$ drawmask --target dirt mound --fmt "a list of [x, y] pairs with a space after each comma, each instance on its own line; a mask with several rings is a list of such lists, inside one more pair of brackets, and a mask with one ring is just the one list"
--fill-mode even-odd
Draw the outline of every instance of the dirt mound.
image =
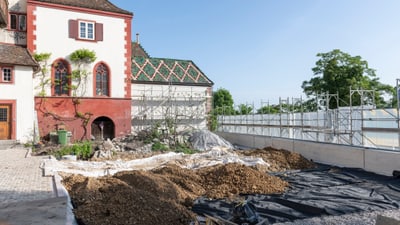
[[79, 175], [74, 175], [64, 178], [64, 183], [70, 194], [74, 208], [75, 215], [79, 224], [91, 225], [128, 224], [139, 224], [143, 225], [166, 224], [187, 225], [193, 220], [194, 214], [184, 206], [181, 202], [184, 195], [176, 185], [166, 179], [148, 172], [134, 171], [117, 173], [114, 177], [86, 178]]
[[[195, 199], [201, 196], [212, 198], [233, 198], [239, 194], [262, 194], [281, 193], [288, 187], [288, 183], [255, 168], [233, 163], [234, 164], [219, 165], [193, 170], [182, 168], [176, 165], [170, 165], [150, 171], [139, 171], [119, 172], [112, 176], [96, 178], [90, 178], [79, 175], [71, 175], [61, 174], [64, 178], [64, 185], [70, 194], [74, 208], [75, 215], [79, 223], [84, 225], [101, 224], [134, 224], [147, 225], [153, 224], [176, 225], [186, 225], [195, 220], [195, 216], [190, 209]], [[240, 151], [236, 152], [245, 156], [253, 156], [262, 158], [271, 165], [266, 171], [278, 171], [298, 169], [306, 169], [315, 167], [314, 163], [310, 162], [297, 153], [269, 148], [264, 149]]]
[[185, 201], [186, 205], [189, 200], [193, 200], [199, 196], [204, 195], [206, 191], [201, 184], [203, 183], [203, 178], [196, 173], [195, 171], [187, 169], [182, 168], [176, 165], [171, 164], [165, 167], [152, 170], [153, 173], [160, 175], [164, 177], [179, 186], [182, 192], [183, 192], [187, 195]]
[[79, 223], [87, 225], [96, 224], [139, 224], [143, 225], [152, 224], [178, 225], [182, 223], [186, 225], [195, 220], [195, 216], [190, 210], [193, 200], [201, 196], [216, 198], [232, 197], [242, 193], [248, 194], [255, 193], [266, 194], [283, 192], [288, 184], [276, 177], [271, 176], [246, 166], [238, 164], [228, 164], [215, 166], [194, 171], [173, 165], [151, 171], [137, 171], [121, 172], [111, 176], [96, 178], [90, 178], [79, 175], [64, 175], [64, 184], [70, 194], [74, 207], [74, 212]]
[[203, 187], [207, 190], [205, 195], [210, 198], [219, 199], [217, 198], [233, 197], [239, 194], [263, 194], [280, 193], [284, 191], [289, 184], [277, 177], [272, 176], [249, 167], [239, 164], [227, 164], [225, 165], [219, 165], [202, 169], [197, 172], [203, 177]]
[[251, 150], [237, 151], [237, 153], [246, 156], [253, 156], [262, 158], [266, 162], [270, 164], [270, 166], [267, 170], [271, 172], [290, 170], [309, 169], [317, 167], [314, 163], [308, 160], [298, 153], [292, 152], [285, 150], [279, 150], [269, 147], [262, 149]]

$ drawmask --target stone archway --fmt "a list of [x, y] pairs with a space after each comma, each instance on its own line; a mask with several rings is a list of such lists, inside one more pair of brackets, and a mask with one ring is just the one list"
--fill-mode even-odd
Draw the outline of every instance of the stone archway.
[[94, 140], [105, 140], [109, 139], [112, 140], [115, 136], [115, 127], [114, 123], [110, 118], [106, 117], [99, 117], [95, 119], [91, 125], [91, 134], [93, 139], [94, 137]]

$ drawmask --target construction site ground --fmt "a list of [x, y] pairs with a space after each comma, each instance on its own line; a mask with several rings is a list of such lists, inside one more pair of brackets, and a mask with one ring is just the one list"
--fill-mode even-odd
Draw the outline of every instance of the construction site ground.
[[[330, 207], [327, 214], [315, 212], [306, 218], [300, 216], [284, 221], [275, 219], [275, 224], [376, 224], [380, 220], [387, 224], [396, 224], [400, 218], [399, 205], [400, 194], [399, 182], [394, 178], [361, 173], [334, 167], [319, 165], [315, 170], [315, 164], [292, 152], [268, 148], [255, 150], [237, 151], [213, 151], [202, 153], [207, 163], [200, 163], [200, 157], [165, 153], [166, 158], [155, 156], [149, 157], [123, 153], [115, 155], [118, 160], [96, 162], [60, 161], [46, 157], [32, 157], [43, 161], [40, 165], [30, 165], [32, 171], [40, 171], [39, 166], [44, 169], [43, 174], [47, 177], [62, 175], [63, 183], [71, 198], [75, 216], [79, 224], [187, 224], [198, 219], [202, 212], [213, 213], [212, 217], [222, 217], [230, 214], [229, 209], [233, 206], [246, 201], [265, 204], [264, 209], [269, 203], [270, 198], [282, 196], [293, 197], [302, 191], [308, 193], [322, 190], [318, 181], [327, 179], [331, 182], [327, 186], [343, 186], [342, 192], [346, 194], [348, 185], [360, 186], [365, 189], [350, 189], [360, 192], [370, 189], [374, 191], [366, 194], [383, 203], [384, 207], [377, 206], [358, 210], [356, 208], [349, 214], [345, 209], [337, 214], [328, 214], [336, 208]], [[61, 224], [74, 224], [62, 217], [66, 216], [66, 198], [57, 198], [56, 191], [43, 199], [36, 200], [33, 192], [31, 199], [24, 197], [19, 201], [3, 205], [0, 215], [0, 224]], [[23, 181], [30, 179], [22, 173], [13, 175], [23, 182], [18, 185], [24, 186]], [[386, 186], [392, 188], [389, 196], [381, 193]], [[282, 207], [275, 211], [283, 214], [287, 212]], [[140, 158], [141, 164], [133, 163], [135, 158]], [[53, 215], [44, 214], [46, 210], [55, 214]], [[380, 214], [394, 219], [389, 221]], [[140, 170], [132, 170], [136, 164]], [[3, 174], [11, 171], [2, 169]], [[305, 207], [314, 210], [319, 207]], [[212, 161], [211, 158], [225, 161]], [[235, 153], [240, 159], [232, 157]], [[38, 223], [29, 223], [29, 219]], [[343, 206], [339, 202], [337, 208]], [[266, 164], [261, 163], [261, 157]], [[333, 177], [327, 176], [333, 173]]]
[[[248, 150], [241, 152], [236, 152], [239, 156], [254, 158], [264, 158], [269, 165], [255, 164], [249, 167], [239, 163], [217, 164], [194, 169], [181, 168], [183, 159], [179, 155], [175, 158], [163, 163], [162, 167], [156, 167], [150, 170], [138, 170], [118, 172], [112, 175], [97, 177], [89, 177], [77, 174], [60, 173], [63, 177], [63, 183], [70, 195], [75, 208], [74, 212], [79, 223], [88, 225], [93, 224], [161, 224], [188, 225], [192, 221], [196, 220], [196, 215], [191, 211], [194, 201], [201, 196], [212, 199], [221, 199], [225, 198], [235, 200], [242, 194], [274, 194], [283, 193], [288, 187], [288, 183], [277, 177], [267, 174], [266, 171], [276, 171], [313, 168], [314, 164], [296, 153], [269, 148], [261, 150]], [[230, 151], [226, 159], [236, 153]], [[122, 157], [127, 159], [126, 154]], [[222, 155], [227, 152], [223, 150]]]
[[[125, 152], [114, 155], [117, 160], [98, 161], [94, 162], [64, 161], [48, 166], [47, 170], [59, 173], [63, 178], [63, 184], [70, 194], [76, 218], [79, 224], [142, 224], [162, 224], [187, 225], [194, 221], [204, 224], [208, 218], [239, 224], [246, 220], [234, 213], [235, 206], [251, 203], [258, 216], [257, 222], [265, 221], [261, 224], [297, 223], [304, 220], [367, 212], [375, 212], [399, 209], [400, 195], [400, 180], [361, 171], [316, 164], [309, 161], [297, 153], [270, 148], [233, 151], [221, 148], [190, 155], [170, 152], [159, 154], [150, 153], [150, 157]], [[377, 213], [374, 217], [369, 224], [375, 224]]]

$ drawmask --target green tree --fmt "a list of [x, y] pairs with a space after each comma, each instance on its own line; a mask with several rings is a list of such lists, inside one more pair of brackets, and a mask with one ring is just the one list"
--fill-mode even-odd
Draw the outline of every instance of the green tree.
[[[385, 102], [384, 96], [392, 96], [393, 91], [393, 87], [380, 83], [379, 79], [376, 75], [375, 70], [368, 67], [368, 63], [359, 56], [352, 56], [337, 49], [336, 49], [326, 53], [318, 53], [319, 60], [316, 62], [316, 66], [312, 70], [315, 76], [308, 81], [303, 81], [302, 87], [305, 94], [309, 97], [316, 97], [319, 93], [339, 94], [339, 106], [349, 106], [350, 98], [350, 89], [355, 90], [374, 90], [376, 95], [368, 97], [370, 101], [374, 99], [377, 107], [384, 107], [392, 103]], [[361, 98], [352, 98], [352, 105], [361, 105]], [[334, 102], [330, 102], [330, 108], [336, 108], [337, 104]]]
[[261, 108], [257, 109], [257, 114], [276, 114], [280, 112], [279, 105], [270, 105], [266, 106], [262, 106]]
[[234, 102], [232, 96], [228, 90], [221, 88], [218, 89], [218, 90], [213, 93], [213, 109], [208, 118], [208, 127], [211, 131], [215, 131], [217, 129], [218, 125], [218, 115], [232, 115], [235, 113], [234, 106], [233, 108]]
[[213, 100], [214, 112], [218, 115], [231, 115], [235, 113], [234, 106], [233, 108], [234, 102], [232, 96], [228, 90], [221, 88], [220, 88], [215, 92], [213, 94]]
[[238, 106], [238, 111], [236, 111], [236, 114], [243, 115], [247, 115], [252, 113], [253, 109], [253, 107], [245, 104], [241, 104], [239, 105]]

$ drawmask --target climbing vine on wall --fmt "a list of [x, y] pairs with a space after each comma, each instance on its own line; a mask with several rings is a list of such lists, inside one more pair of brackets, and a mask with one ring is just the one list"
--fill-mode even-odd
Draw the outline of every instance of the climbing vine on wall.
[[87, 49], [79, 49], [75, 51], [69, 57], [73, 65], [75, 65], [75, 69], [71, 71], [71, 78], [72, 82], [71, 83], [70, 88], [74, 97], [79, 96], [83, 96], [86, 94], [87, 86], [87, 80], [90, 73], [88, 69], [89, 69], [90, 64], [94, 62], [96, 59], [96, 55], [94, 51], [91, 51]]
[[81, 97], [86, 94], [87, 84], [87, 78], [90, 73], [88, 70], [90, 64], [96, 60], [96, 56], [95, 52], [87, 49], [80, 49], [73, 52], [70, 56], [71, 63], [75, 65], [75, 69], [71, 72], [71, 78], [72, 82], [71, 89], [73, 92], [73, 102], [75, 110], [75, 117], [79, 118], [82, 122], [82, 127], [84, 131], [82, 138], [86, 137], [87, 131], [87, 126], [93, 114], [89, 112], [79, 112], [77, 107], [80, 103], [80, 98], [79, 100], [78, 93]]
[[50, 86], [51, 84], [51, 79], [48, 74], [49, 74], [49, 68], [48, 61], [51, 56], [51, 53], [39, 53], [41, 54], [35, 53], [33, 56], [36, 61], [37, 62], [38, 62], [40, 66], [40, 70], [35, 74], [38, 78], [39, 80], [39, 84], [36, 88], [40, 89], [38, 95], [42, 97], [44, 97], [46, 94], [46, 87]]
[[[41, 100], [40, 107], [39, 107], [43, 114], [47, 116], [52, 116], [54, 120], [62, 122], [65, 121], [69, 121], [79, 119], [83, 122], [81, 125], [84, 130], [81, 140], [85, 138], [87, 134], [87, 126], [93, 114], [90, 112], [79, 112], [78, 107], [81, 103], [81, 98], [86, 95], [87, 88], [88, 78], [90, 74], [89, 68], [91, 64], [95, 61], [97, 57], [95, 52], [87, 49], [78, 49], [70, 54], [69, 58], [72, 65], [73, 65], [73, 69], [68, 76], [71, 80], [70, 84], [65, 88], [71, 89], [72, 96], [71, 100], [75, 110], [74, 115], [75, 119], [71, 118], [64, 118], [54, 113], [47, 110], [44, 104], [46, 100], [46, 91], [52, 84], [48, 61], [51, 57], [51, 53], [37, 53], [33, 55], [35, 59], [41, 66], [41, 70], [35, 75], [38, 77], [39, 81], [38, 87], [39, 91], [38, 96], [43, 97]], [[60, 82], [55, 80], [54, 83]]]

